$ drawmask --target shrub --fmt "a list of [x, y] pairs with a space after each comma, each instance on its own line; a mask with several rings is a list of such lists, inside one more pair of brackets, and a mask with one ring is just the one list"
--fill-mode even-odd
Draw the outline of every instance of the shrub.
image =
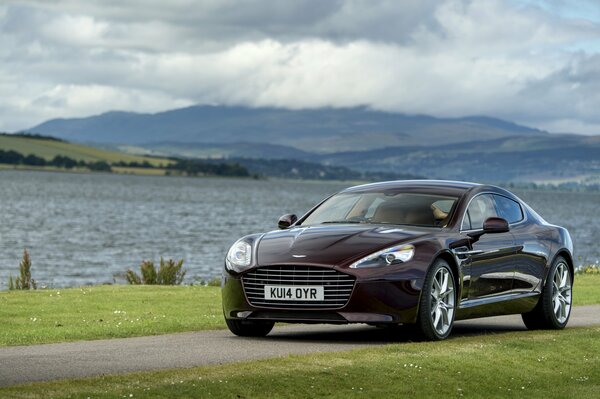
[[[150, 261], [143, 261], [141, 265], [140, 264], [140, 269], [142, 277], [142, 281], [146, 284], [154, 285], [159, 284], [158, 279], [158, 274], [154, 266], [154, 263]], [[161, 269], [162, 267], [163, 261], [161, 257]]]
[[201, 279], [196, 282], [198, 285], [205, 286], [220, 287], [221, 285], [221, 278], [219, 277], [213, 277], [207, 280], [203, 279]]
[[166, 261], [161, 257], [159, 266], [157, 270], [153, 261], [143, 261], [140, 265], [141, 276], [131, 269], [127, 270], [126, 274], [126, 278], [129, 284], [163, 285], [180, 285], [183, 281], [186, 271], [182, 267], [184, 262], [183, 258], [176, 263], [172, 258]]
[[13, 281], [12, 275], [10, 276], [9, 283], [9, 290], [17, 289], [18, 290], [24, 290], [37, 289], [37, 284], [35, 280], [31, 276], [31, 262], [29, 254], [27, 250], [28, 249], [24, 249], [23, 258], [21, 261], [19, 266], [20, 276]]
[[593, 264], [582, 265], [576, 268], [575, 271], [576, 274], [594, 274], [596, 275], [600, 274], [600, 265], [597, 263]]
[[221, 278], [219, 277], [213, 277], [212, 279], [208, 280], [206, 285], [209, 286], [220, 287], [221, 285]]
[[126, 272], [125, 277], [128, 283], [132, 285], [137, 285], [142, 284], [142, 282], [138, 274], [129, 268]]

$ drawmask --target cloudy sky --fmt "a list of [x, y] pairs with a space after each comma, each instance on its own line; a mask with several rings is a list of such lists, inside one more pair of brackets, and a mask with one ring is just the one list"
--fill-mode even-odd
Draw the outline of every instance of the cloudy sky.
[[343, 0], [245, 0], [74, 0], [6, 1], [0, 1], [0, 131], [23, 130], [50, 118], [84, 116], [115, 109], [145, 112], [154, 112], [195, 104], [216, 104], [302, 108], [329, 106], [338, 107], [365, 105], [380, 110], [448, 116], [486, 115], [504, 118], [553, 131], [600, 134], [600, 0], [405, 0], [401, 1]]

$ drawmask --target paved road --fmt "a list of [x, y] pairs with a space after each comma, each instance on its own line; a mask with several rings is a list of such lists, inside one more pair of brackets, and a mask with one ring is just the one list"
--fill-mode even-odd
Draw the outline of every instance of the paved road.
[[[277, 326], [267, 338], [238, 338], [223, 330], [174, 334], [158, 336], [26, 346], [0, 348], [0, 386], [39, 381], [171, 368], [179, 368], [226, 363], [315, 352], [330, 352], [390, 343], [406, 342], [407, 338], [401, 334], [392, 334], [387, 330], [361, 325], [340, 326], [320, 325]], [[456, 323], [453, 336], [525, 330], [519, 316], [503, 316], [460, 322]], [[573, 307], [569, 327], [600, 325], [600, 305]]]

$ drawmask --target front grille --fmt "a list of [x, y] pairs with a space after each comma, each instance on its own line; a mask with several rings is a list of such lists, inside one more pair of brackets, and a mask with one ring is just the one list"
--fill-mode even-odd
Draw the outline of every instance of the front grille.
[[[285, 309], [312, 308], [329, 308], [333, 309], [345, 306], [348, 301], [354, 287], [355, 277], [331, 269], [307, 266], [269, 266], [256, 269], [242, 276], [243, 288], [250, 303], [255, 306], [262, 307]], [[264, 290], [264, 285], [299, 286], [324, 286], [324, 299], [317, 301], [291, 300], [281, 301], [270, 299], [265, 299]]]

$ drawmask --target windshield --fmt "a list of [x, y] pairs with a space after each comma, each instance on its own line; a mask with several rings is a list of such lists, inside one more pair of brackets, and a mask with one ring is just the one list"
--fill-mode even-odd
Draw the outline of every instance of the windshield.
[[347, 223], [391, 224], [400, 225], [412, 225], [436, 227], [444, 227], [450, 219], [457, 198], [437, 195], [413, 193], [383, 192], [364, 192], [362, 193], [341, 193], [333, 196], [312, 212], [301, 224], [305, 225]]

